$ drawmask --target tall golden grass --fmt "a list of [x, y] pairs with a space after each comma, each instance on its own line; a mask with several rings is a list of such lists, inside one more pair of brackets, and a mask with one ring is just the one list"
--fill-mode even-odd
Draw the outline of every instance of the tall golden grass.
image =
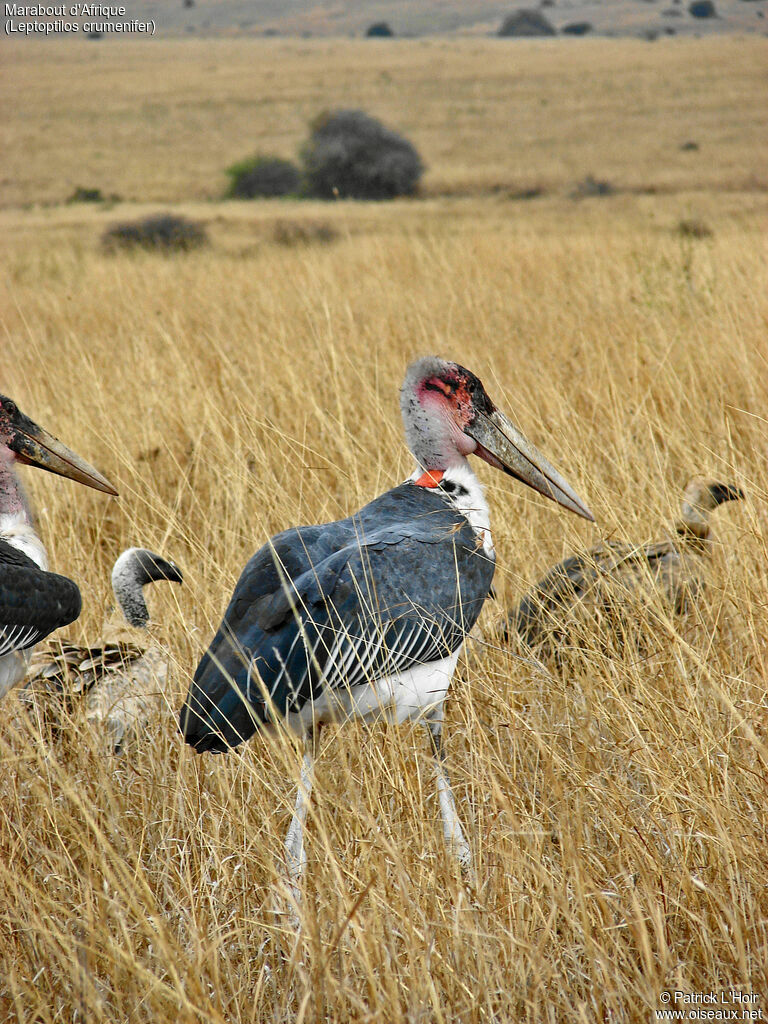
[[[29, 1021], [650, 1021], [663, 990], [742, 989], [767, 995], [766, 801], [767, 471], [764, 195], [758, 191], [724, 194], [700, 189], [652, 197], [624, 194], [576, 203], [555, 194], [525, 205], [487, 196], [390, 204], [181, 206], [210, 223], [211, 248], [172, 259], [147, 254], [102, 256], [97, 245], [106, 214], [77, 208], [3, 211], [3, 391], [117, 483], [119, 501], [30, 470], [24, 474], [54, 566], [80, 582], [85, 609], [71, 636], [97, 638], [110, 601], [108, 571], [123, 547], [139, 543], [177, 560], [186, 571], [183, 588], [154, 588], [151, 606], [172, 665], [166, 709], [135, 748], [114, 759], [76, 713], [65, 737], [49, 746], [9, 695], [0, 707], [0, 1019]], [[461, 667], [449, 698], [446, 729], [449, 767], [476, 859], [477, 887], [468, 892], [443, 847], [426, 741], [418, 729], [344, 727], [324, 733], [308, 827], [301, 938], [295, 953], [272, 911], [300, 759], [291, 745], [259, 739], [223, 758], [195, 757], [180, 741], [173, 718], [246, 558], [279, 528], [343, 517], [411, 471], [398, 416], [397, 390], [407, 361], [429, 351], [455, 358], [481, 375], [490, 393], [587, 499], [599, 520], [594, 528], [484, 467], [498, 552], [497, 591], [481, 620], [490, 631], [508, 603], [563, 555], [607, 536], [640, 541], [661, 536], [689, 474], [704, 472], [742, 485], [749, 499], [721, 510], [707, 602], [683, 621], [655, 617], [653, 656], [606, 658], [599, 640], [581, 669], [562, 679], [490, 645]], [[278, 245], [269, 226], [287, 217], [328, 221], [340, 236], [331, 244]], [[654, 56], [667, 71], [647, 99], [678, 87], [697, 110], [680, 65]], [[704, 218], [714, 236], [695, 240], [675, 231], [680, 218]], [[618, 49], [605, 44], [602, 72], [624, 82]], [[712, 163], [727, 158], [728, 142], [712, 129]], [[725, 95], [725, 64], [711, 71], [713, 94]], [[594, 151], [596, 173], [611, 147], [603, 137]], [[98, 143], [72, 142], [86, 164]], [[533, 68], [546, 49], [517, 50]], [[560, 131], [569, 113], [552, 112]]]
[[[82, 41], [5, 41], [5, 103], [0, 131], [3, 153], [2, 204], [61, 202], [78, 186], [96, 187], [134, 202], [215, 199], [226, 189], [225, 167], [255, 152], [293, 158], [308, 134], [308, 123], [325, 108], [362, 107], [412, 139], [428, 165], [423, 187], [430, 193], [471, 193], [535, 187], [566, 191], [589, 173], [628, 190], [748, 189], [765, 182], [768, 148], [764, 127], [765, 39], [747, 36], [657, 41], [592, 39], [528, 40], [427, 38], [386, 42], [334, 39]], [[699, 152], [679, 148], [689, 141], [700, 143]]]

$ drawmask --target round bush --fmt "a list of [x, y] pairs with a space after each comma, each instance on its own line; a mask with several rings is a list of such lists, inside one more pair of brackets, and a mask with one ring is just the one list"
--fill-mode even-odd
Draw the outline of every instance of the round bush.
[[499, 29], [497, 35], [503, 37], [555, 36], [557, 34], [555, 29], [544, 15], [539, 11], [531, 9], [521, 9], [506, 17]]
[[300, 173], [297, 167], [289, 161], [280, 158], [264, 156], [255, 156], [241, 161], [228, 168], [226, 172], [230, 178], [230, 183], [226, 197], [244, 199], [278, 197], [296, 193], [300, 182]]
[[312, 125], [310, 137], [302, 152], [307, 195], [320, 198], [388, 199], [414, 193], [424, 169], [418, 153], [409, 141], [360, 110], [341, 110], [321, 115]]
[[695, 0], [691, 2], [688, 9], [691, 16], [697, 18], [712, 18], [717, 17], [715, 6], [712, 0]]
[[139, 248], [167, 253], [188, 251], [206, 245], [208, 240], [205, 228], [200, 224], [176, 215], [166, 213], [150, 216], [136, 221], [117, 223], [106, 229], [102, 237], [102, 243], [105, 249], [110, 252]]
[[394, 34], [391, 28], [387, 22], [383, 21], [371, 24], [366, 31], [366, 37], [371, 38], [391, 38]]

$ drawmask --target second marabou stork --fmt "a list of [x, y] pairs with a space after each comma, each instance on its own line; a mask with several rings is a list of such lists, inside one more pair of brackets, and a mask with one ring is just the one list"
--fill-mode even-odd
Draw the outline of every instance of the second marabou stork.
[[78, 586], [66, 577], [47, 571], [47, 552], [34, 528], [32, 515], [14, 468], [15, 464], [36, 466], [112, 495], [118, 493], [99, 472], [20, 411], [10, 398], [0, 394], [0, 698], [23, 680], [33, 647], [50, 632], [75, 620], [80, 614], [81, 600]]
[[703, 592], [705, 562], [713, 547], [710, 522], [712, 513], [722, 504], [746, 497], [739, 486], [706, 477], [694, 477], [688, 481], [683, 494], [680, 516], [673, 531], [661, 541], [638, 545], [610, 539], [587, 552], [572, 555], [555, 566], [526, 594], [509, 615], [501, 636], [502, 642], [513, 642], [533, 651], [537, 658], [565, 669], [570, 655], [593, 657], [595, 644], [612, 641], [622, 648], [630, 638], [643, 647], [654, 633], [638, 613], [644, 607], [650, 609], [659, 597], [673, 614], [683, 615]]
[[[436, 760], [438, 792], [445, 843], [464, 868], [471, 866], [471, 851], [461, 826], [443, 760], [442, 734], [443, 704], [464, 641], [491, 589], [495, 560], [487, 501], [467, 458], [473, 454], [592, 522], [594, 516], [566, 481], [492, 402], [479, 379], [462, 365], [427, 356], [409, 367], [400, 394], [406, 439], [417, 464], [411, 477], [343, 521], [290, 529], [272, 538], [251, 558], [241, 575], [219, 629], [199, 664], [180, 716], [181, 732], [195, 750], [221, 752], [248, 739], [258, 729], [279, 723], [308, 740], [326, 722], [355, 717], [370, 721], [382, 717], [400, 723], [418, 719], [428, 727]], [[298, 903], [298, 883], [304, 867], [303, 830], [312, 783], [312, 743], [306, 742], [302, 779], [285, 845], [289, 890]]]

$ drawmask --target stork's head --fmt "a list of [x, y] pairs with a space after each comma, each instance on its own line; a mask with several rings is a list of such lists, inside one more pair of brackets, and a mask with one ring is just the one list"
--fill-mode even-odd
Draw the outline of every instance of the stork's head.
[[478, 378], [463, 366], [435, 357], [426, 357], [409, 366], [401, 391], [401, 406], [407, 442], [420, 467], [429, 471], [441, 471], [462, 463], [468, 455], [475, 454], [492, 466], [511, 475], [584, 518], [594, 522], [593, 514], [564, 479], [493, 403]]
[[114, 593], [128, 623], [134, 627], [146, 627], [149, 621], [149, 613], [142, 593], [143, 587], [150, 583], [163, 580], [174, 582], [183, 582], [182, 570], [174, 563], [147, 549], [131, 548], [124, 551], [118, 558], [114, 565], [111, 578]]
[[67, 477], [85, 485], [116, 496], [118, 491], [97, 470], [26, 416], [10, 398], [0, 394], [0, 452], [5, 460], [33, 466]]
[[745, 496], [743, 490], [736, 485], [722, 482], [706, 477], [694, 477], [688, 483], [685, 489], [681, 507], [681, 519], [678, 525], [678, 533], [692, 535], [705, 541], [709, 536], [710, 528], [710, 515], [720, 504], [734, 500], [742, 500]]

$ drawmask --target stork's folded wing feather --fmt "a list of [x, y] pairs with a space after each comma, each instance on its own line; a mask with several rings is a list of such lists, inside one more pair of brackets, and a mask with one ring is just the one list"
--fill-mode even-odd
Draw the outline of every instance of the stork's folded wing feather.
[[29, 565], [3, 564], [0, 592], [0, 656], [33, 646], [52, 631], [77, 619], [81, 609], [81, 596], [77, 585], [66, 577], [41, 570], [29, 559]]
[[478, 616], [491, 584], [494, 563], [483, 553], [467, 520], [440, 496], [408, 483], [381, 496], [352, 518], [320, 527], [301, 528], [278, 535], [253, 556], [241, 576], [221, 626], [200, 663], [180, 718], [183, 733], [198, 750], [223, 750], [253, 735], [257, 722], [269, 719], [271, 701], [279, 715], [296, 711], [326, 688], [353, 686], [446, 656], [459, 647]]

